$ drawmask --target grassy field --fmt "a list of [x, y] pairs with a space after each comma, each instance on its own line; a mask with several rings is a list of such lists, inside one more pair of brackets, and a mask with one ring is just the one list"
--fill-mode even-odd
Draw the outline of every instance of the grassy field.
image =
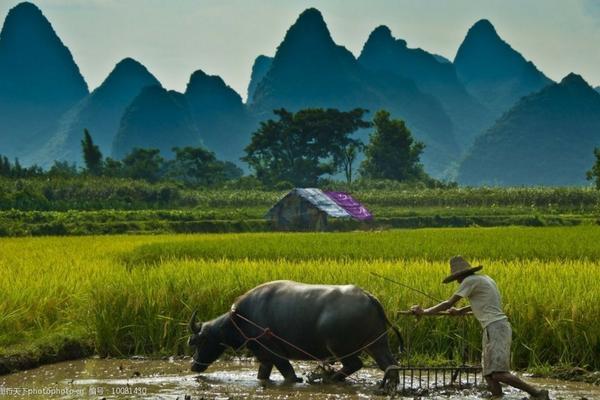
[[460, 350], [459, 336], [466, 335], [471, 356], [476, 356], [480, 345], [480, 329], [473, 320], [435, 318], [419, 320], [395, 314], [418, 302], [428, 306], [432, 302], [410, 290], [392, 285], [368, 274], [373, 271], [396, 279], [440, 298], [447, 298], [457, 286], [439, 283], [447, 273], [447, 258], [459, 253], [485, 266], [484, 270], [498, 282], [504, 297], [505, 307], [514, 328], [513, 361], [518, 368], [560, 364], [600, 370], [600, 273], [600, 226], [563, 228], [484, 228], [397, 230], [373, 232], [279, 234], [275, 233], [241, 234], [15, 238], [0, 239], [0, 294], [0, 356], [29, 354], [34, 357], [57, 351], [66, 343], [83, 343], [96, 354], [119, 356], [137, 354], [167, 355], [185, 353], [187, 334], [185, 324], [194, 308], [206, 320], [226, 311], [237, 296], [260, 283], [275, 279], [290, 279], [307, 282], [356, 284], [374, 293], [407, 337], [412, 355], [444, 359], [455, 358]]
[[[265, 213], [286, 193], [282, 191], [239, 190], [218, 189], [195, 191], [168, 186], [132, 183], [130, 188], [125, 182], [112, 182], [115, 186], [103, 187], [107, 182], [100, 182], [97, 188], [90, 183], [72, 188], [66, 184], [46, 187], [27, 182], [16, 194], [10, 192], [18, 185], [14, 184], [2, 192], [3, 186], [0, 181], [0, 236], [89, 235], [106, 234], [256, 232], [272, 230], [264, 218]], [[370, 209], [376, 218], [372, 223], [362, 224], [355, 221], [330, 221], [330, 229], [334, 230], [485, 226], [564, 226], [597, 224], [600, 213], [600, 191], [585, 189], [484, 189], [457, 189], [363, 190], [351, 191], [353, 195]]]
[[[265, 213], [288, 191], [225, 188], [191, 189], [167, 182], [151, 184], [141, 181], [86, 177], [67, 179], [43, 179], [37, 178], [13, 180], [0, 178], [0, 236], [19, 236], [182, 233], [257, 232], [272, 230], [264, 218]], [[335, 221], [329, 226], [332, 230], [444, 227], [491, 226], [564, 226], [597, 224], [600, 213], [600, 191], [589, 188], [455, 188], [431, 189], [387, 182], [379, 186], [330, 187], [325, 189], [346, 190], [369, 208], [376, 218], [372, 224], [360, 224], [355, 221]]]
[[[170, 182], [150, 183], [138, 180], [87, 176], [76, 178], [44, 178], [10, 179], [0, 177], [0, 210], [44, 211], [95, 210], [112, 210], [219, 209], [223, 208], [234, 209], [269, 207], [288, 191], [251, 188], [186, 188]], [[398, 208], [433, 207], [485, 208], [522, 207], [531, 211], [542, 210], [550, 212], [587, 212], [600, 210], [600, 192], [590, 187], [556, 188], [549, 187], [489, 188], [427, 188], [390, 181], [348, 186], [340, 183], [321, 187], [325, 190], [341, 190], [350, 192], [371, 207], [391, 207]]]

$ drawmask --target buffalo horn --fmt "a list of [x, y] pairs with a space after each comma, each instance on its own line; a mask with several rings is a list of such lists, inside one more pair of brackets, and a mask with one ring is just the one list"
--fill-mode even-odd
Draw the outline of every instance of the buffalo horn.
[[201, 329], [201, 324], [197, 324], [196, 321], [196, 317], [197, 311], [194, 311], [189, 322], [189, 324], [188, 326], [191, 333], [198, 333]]

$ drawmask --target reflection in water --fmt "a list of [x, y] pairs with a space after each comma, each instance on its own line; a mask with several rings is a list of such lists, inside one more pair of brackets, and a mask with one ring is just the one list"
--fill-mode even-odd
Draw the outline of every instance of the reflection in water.
[[[292, 386], [284, 385], [282, 376], [273, 371], [273, 383], [262, 385], [256, 380], [257, 366], [252, 360], [240, 360], [216, 363], [203, 374], [190, 373], [188, 360], [177, 359], [161, 360], [105, 359], [87, 359], [44, 366], [36, 369], [0, 377], [0, 399], [34, 398], [47, 399], [57, 398], [66, 399], [92, 398], [121, 399], [139, 398], [148, 399], [183, 399], [187, 396], [192, 399], [290, 399], [297, 398], [321, 400], [326, 399], [364, 399], [373, 397], [386, 398], [377, 391], [377, 384], [382, 378], [382, 372], [376, 369], [366, 368], [353, 375], [348, 383], [332, 385], [303, 383]], [[535, 384], [549, 389], [553, 398], [559, 398], [567, 400], [600, 399], [600, 387], [586, 384], [536, 379], [531, 379]], [[442, 389], [426, 393], [426, 398], [465, 399], [480, 399], [487, 393], [481, 387], [461, 390]], [[306, 377], [316, 366], [312, 363], [294, 363], [298, 374]], [[503, 398], [507, 400], [519, 400], [525, 397], [521, 391], [511, 391]]]

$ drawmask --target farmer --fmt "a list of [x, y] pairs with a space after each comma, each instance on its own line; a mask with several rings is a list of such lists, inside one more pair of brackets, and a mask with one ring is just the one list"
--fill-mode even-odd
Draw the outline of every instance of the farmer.
[[[477, 275], [476, 272], [482, 269], [482, 266], [472, 267], [462, 256], [456, 256], [449, 260], [451, 274], [443, 280], [443, 284], [457, 280], [460, 285], [458, 289], [449, 299], [425, 310], [419, 305], [412, 306], [411, 311], [416, 315], [431, 315], [447, 310], [450, 315], [460, 315], [471, 311], [480, 323], [483, 329], [482, 352], [482, 361], [483, 373], [493, 397], [502, 396], [502, 389], [500, 384], [504, 383], [527, 392], [533, 399], [549, 399], [548, 391], [537, 389], [510, 373], [510, 352], [512, 329], [507, 317], [502, 310], [501, 297], [495, 282], [487, 275]], [[463, 298], [467, 298], [471, 305], [459, 309], [452, 307]]]

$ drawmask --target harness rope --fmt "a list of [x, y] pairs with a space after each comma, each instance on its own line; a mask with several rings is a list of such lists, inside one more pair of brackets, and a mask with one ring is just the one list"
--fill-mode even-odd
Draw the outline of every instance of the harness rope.
[[[229, 314], [230, 319], [234, 326], [245, 340], [236, 350], [237, 351], [243, 347], [249, 342], [255, 342], [267, 351], [277, 357], [287, 361], [292, 361], [289, 357], [282, 355], [271, 349], [259, 340], [264, 337], [272, 337], [279, 340], [289, 346], [302, 353], [315, 361], [319, 362], [324, 370], [326, 365], [331, 363], [331, 359], [323, 360], [307, 351], [297, 346], [274, 333], [270, 328], [261, 326], [240, 314], [234, 309], [232, 309]], [[334, 354], [333, 360], [338, 361], [357, 354], [363, 351], [370, 346], [378, 341], [388, 333], [392, 329], [391, 326], [373, 340], [358, 349], [340, 357]], [[236, 316], [253, 326], [262, 331], [259, 335], [252, 337], [247, 336], [235, 320], [234, 316]], [[347, 378], [350, 376], [341, 370], [335, 372], [342, 374]]]

